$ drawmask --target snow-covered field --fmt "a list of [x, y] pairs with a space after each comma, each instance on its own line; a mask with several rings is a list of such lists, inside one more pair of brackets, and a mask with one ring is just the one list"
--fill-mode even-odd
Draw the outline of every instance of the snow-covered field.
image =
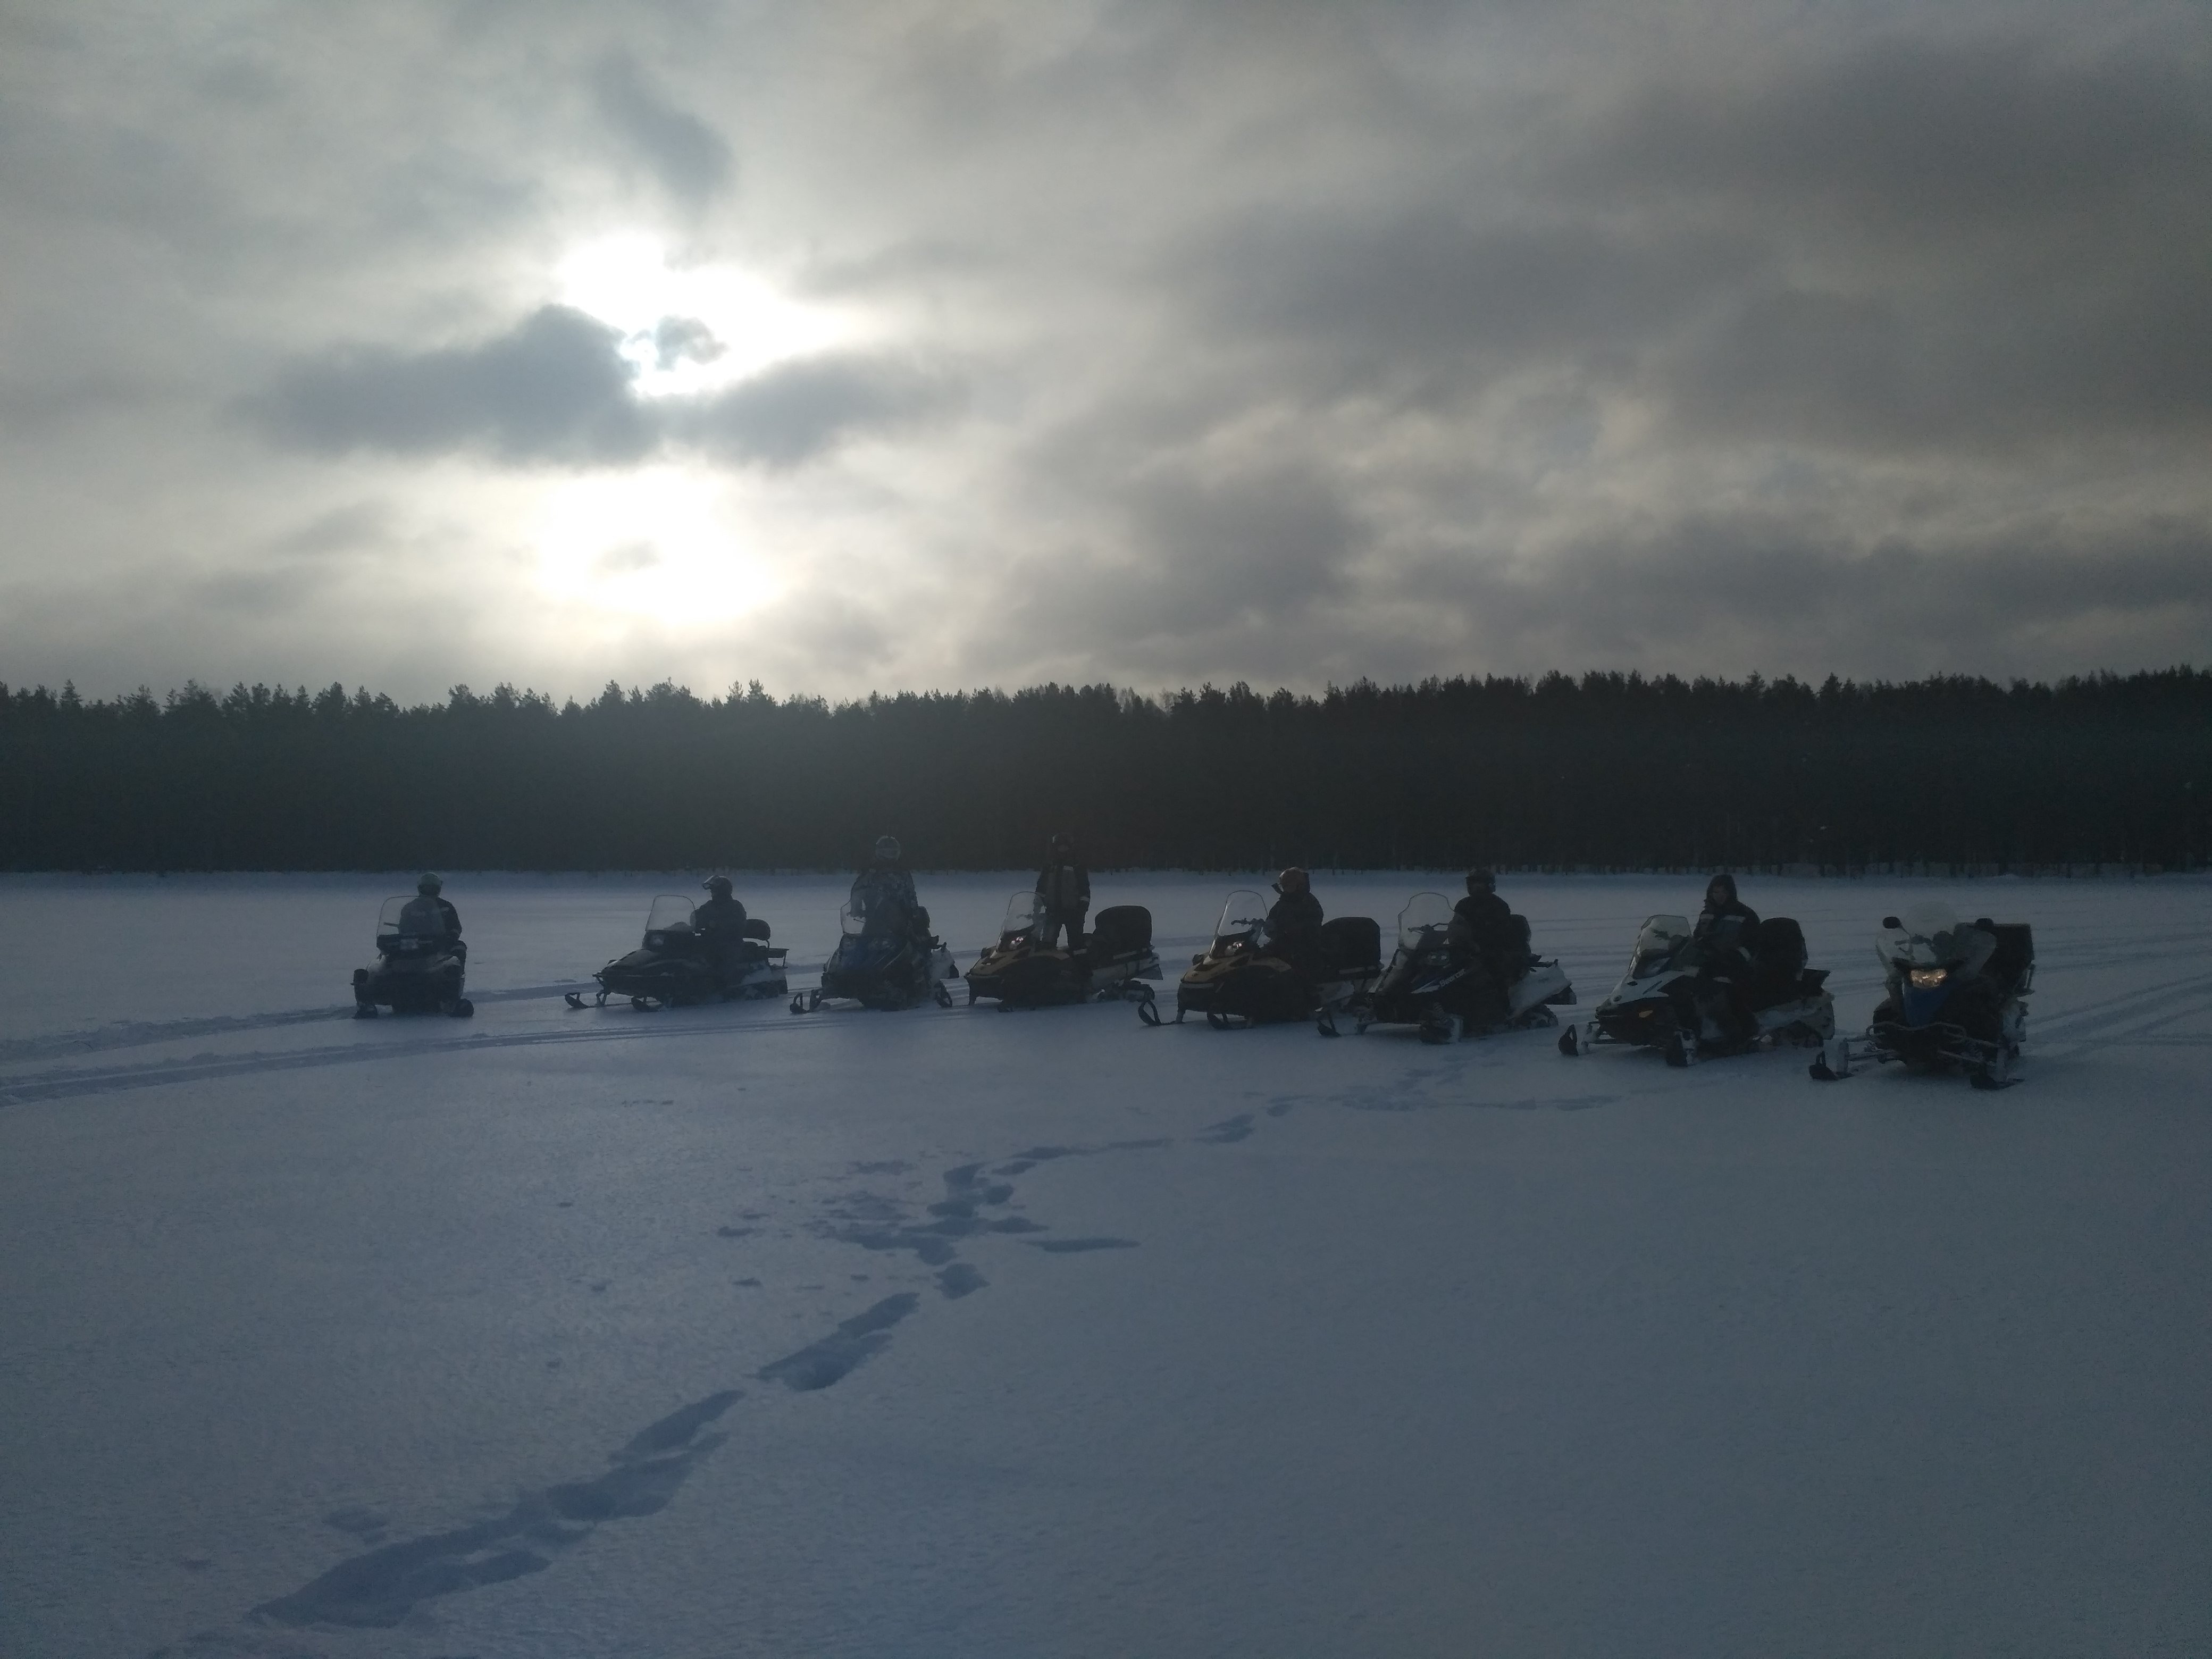
[[[1407, 1034], [1143, 1028], [1128, 1006], [789, 1015], [780, 1004], [570, 1012], [556, 989], [633, 945], [653, 891], [696, 888], [690, 878], [449, 877], [472, 947], [473, 1022], [343, 1018], [386, 878], [0, 878], [0, 1655], [708, 1659], [726, 1656], [2206, 1654], [2212, 1651], [2212, 886], [2200, 882], [1745, 882], [1753, 907], [1799, 918], [1853, 1028], [1875, 1001], [1874, 923], [1917, 895], [2036, 927], [2040, 964], [2021, 1086], [1996, 1095], [1892, 1073], [1815, 1085], [1794, 1051], [1669, 1071], [1650, 1054], [1558, 1055], [1548, 1032], [1425, 1048]], [[1611, 988], [1645, 913], [1695, 909], [1697, 879], [1521, 878], [1503, 886], [1591, 1004]], [[1102, 876], [1097, 902], [1151, 904], [1172, 982], [1231, 879]], [[842, 881], [761, 876], [738, 890], [805, 965], [830, 946]], [[925, 878], [922, 895], [965, 966], [1020, 877]], [[1327, 909], [1391, 918], [1422, 876], [1321, 878]]]

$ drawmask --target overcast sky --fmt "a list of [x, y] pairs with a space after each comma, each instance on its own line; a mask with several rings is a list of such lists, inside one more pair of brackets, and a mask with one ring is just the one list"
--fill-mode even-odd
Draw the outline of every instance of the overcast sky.
[[2212, 661], [2212, 9], [2181, 3], [8, 3], [0, 12], [0, 678], [112, 694], [144, 681], [360, 683], [413, 698], [509, 679], [564, 695], [670, 677], [707, 693], [757, 677], [778, 694], [1079, 681], [1288, 684], [1594, 667], [1734, 673], [2029, 675]]

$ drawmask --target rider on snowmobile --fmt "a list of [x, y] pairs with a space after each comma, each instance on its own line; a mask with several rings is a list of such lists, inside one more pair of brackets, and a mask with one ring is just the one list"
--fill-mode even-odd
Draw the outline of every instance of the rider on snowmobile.
[[1323, 919], [1322, 907], [1311, 892], [1310, 875], [1303, 867], [1292, 866], [1283, 870], [1273, 887], [1281, 896], [1267, 914], [1266, 924], [1270, 950], [1310, 984], [1322, 978], [1324, 962], [1321, 935]]
[[1486, 867], [1470, 871], [1466, 878], [1468, 896], [1457, 902], [1446, 939], [1455, 958], [1463, 963], [1480, 963], [1492, 988], [1486, 1000], [1496, 1006], [1481, 1009], [1478, 1024], [1506, 1019], [1510, 1009], [1506, 991], [1527, 968], [1528, 958], [1509, 905], [1496, 894], [1494, 872]]
[[1064, 830], [1053, 836], [1049, 843], [1050, 860], [1039, 874], [1035, 890], [1041, 915], [1037, 940], [1039, 949], [1051, 949], [1064, 925], [1070, 952], [1081, 949], [1084, 921], [1089, 908], [1091, 894], [1087, 869], [1078, 860], [1073, 836]]
[[1466, 878], [1467, 896], [1455, 903], [1449, 938], [1455, 947], [1480, 954], [1486, 958], [1509, 958], [1517, 951], [1518, 939], [1509, 905], [1497, 895], [1494, 872], [1486, 867], [1470, 871]]
[[1740, 901], [1733, 876], [1723, 872], [1712, 877], [1706, 890], [1704, 907], [1693, 927], [1693, 937], [1718, 950], [1747, 951], [1760, 922], [1757, 913]]
[[872, 860], [857, 875], [851, 889], [851, 904], [855, 914], [863, 919], [866, 933], [908, 933], [925, 925], [910, 868], [904, 863], [900, 842], [887, 833], [875, 842]]
[[461, 940], [461, 927], [455, 906], [441, 897], [442, 878], [434, 872], [425, 872], [417, 879], [417, 897], [409, 902], [400, 913], [403, 932], [431, 935], [443, 935], [454, 955], [465, 957], [467, 945]]
[[733, 897], [732, 884], [726, 876], [716, 874], [702, 884], [710, 896], [707, 902], [695, 908], [694, 917], [696, 932], [716, 963], [726, 963], [739, 952], [748, 916], [744, 906]]
[[1706, 889], [1705, 905], [1692, 929], [1692, 937], [1705, 946], [1705, 956], [1697, 972], [1696, 1001], [1700, 1012], [1735, 1038], [1746, 1037], [1751, 1022], [1747, 1006], [1754, 974], [1752, 952], [1759, 926], [1759, 915], [1739, 899], [1733, 875], [1723, 872], [1711, 878]]

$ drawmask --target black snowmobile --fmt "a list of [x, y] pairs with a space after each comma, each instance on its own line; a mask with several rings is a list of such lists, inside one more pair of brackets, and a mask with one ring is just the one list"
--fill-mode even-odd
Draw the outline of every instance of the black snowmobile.
[[381, 907], [375, 939], [378, 960], [374, 966], [356, 969], [353, 977], [356, 1018], [374, 1018], [382, 1005], [396, 1013], [441, 1013], [460, 1018], [473, 1015], [473, 1005], [464, 994], [465, 953], [459, 940], [447, 932], [436, 906], [416, 895], [398, 895], [386, 899]]
[[[788, 989], [783, 966], [786, 947], [768, 945], [772, 930], [765, 921], [750, 917], [744, 925], [744, 938], [720, 952], [697, 927], [695, 906], [683, 895], [660, 895], [652, 902], [641, 947], [610, 962], [593, 975], [599, 986], [594, 1004], [603, 1006], [611, 996], [626, 996], [641, 1010], [721, 1000], [785, 995]], [[569, 991], [565, 999], [571, 1008], [582, 1008], [584, 994]]]
[[[1215, 1030], [1315, 1018], [1367, 988], [1382, 972], [1379, 927], [1370, 917], [1345, 916], [1324, 922], [1320, 931], [1323, 975], [1311, 983], [1288, 961], [1273, 951], [1267, 930], [1267, 903], [1258, 892], [1237, 889], [1224, 902], [1209, 948], [1197, 955], [1178, 985], [1175, 1024], [1195, 1011]], [[1155, 1000], [1147, 998], [1138, 1004], [1139, 1015], [1150, 1025], [1162, 1024]]]
[[1139, 1002], [1152, 1000], [1152, 988], [1142, 981], [1161, 978], [1160, 961], [1152, 945], [1152, 915], [1144, 906], [1127, 905], [1104, 908], [1092, 920], [1091, 929], [1080, 950], [1042, 947], [1044, 908], [1034, 891], [1012, 895], [997, 944], [980, 957], [966, 975], [969, 1003], [994, 999], [1003, 1011], [1123, 998]]
[[1862, 1038], [1833, 1038], [1809, 1072], [1816, 1080], [1833, 1080], [1850, 1075], [1855, 1061], [1897, 1062], [1916, 1071], [1965, 1072], [1977, 1089], [2001, 1089], [2017, 1080], [2010, 1074], [2026, 1036], [2026, 997], [2033, 988], [2035, 949], [2030, 926], [1979, 919], [1963, 927], [1948, 908], [1931, 903], [1904, 917], [1884, 917], [1875, 944], [1885, 974], [1885, 995]]
[[[1572, 1005], [1576, 993], [1558, 962], [1543, 962], [1531, 951], [1527, 919], [1514, 915], [1516, 948], [1502, 964], [1486, 960], [1481, 953], [1453, 947], [1450, 936], [1455, 917], [1452, 903], [1444, 895], [1432, 891], [1414, 894], [1400, 914], [1398, 945], [1389, 965], [1370, 988], [1351, 997], [1346, 1005], [1361, 1034], [1375, 1024], [1413, 1024], [1425, 1043], [1455, 1042], [1462, 1034], [1550, 1026], [1558, 1023], [1551, 1005]], [[1339, 1036], [1334, 1012], [1324, 1007], [1316, 1020], [1324, 1036]]]
[[868, 1008], [889, 1011], [911, 1007], [927, 999], [950, 1007], [952, 1000], [946, 981], [959, 976], [951, 954], [929, 930], [928, 912], [923, 908], [884, 908], [872, 915], [851, 899], [841, 908], [841, 939], [822, 971], [820, 987], [794, 994], [789, 1007], [795, 1015], [817, 1011], [826, 1000], [848, 999]]
[[1716, 948], [1697, 937], [1688, 920], [1677, 915], [1649, 917], [1639, 932], [1627, 974], [1583, 1029], [1571, 1025], [1560, 1035], [1559, 1051], [1571, 1057], [1586, 1048], [1616, 1043], [1659, 1048], [1671, 1066], [1687, 1066], [1704, 1056], [1744, 1052], [1764, 1043], [1810, 1045], [1825, 1042], [1834, 1033], [1833, 996], [1823, 988], [1828, 970], [1806, 969], [1807, 949], [1799, 924], [1787, 917], [1762, 921], [1743, 950]]

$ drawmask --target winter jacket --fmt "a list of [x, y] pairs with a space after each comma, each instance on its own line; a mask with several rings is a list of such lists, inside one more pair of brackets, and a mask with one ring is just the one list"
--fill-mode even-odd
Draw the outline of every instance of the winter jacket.
[[851, 889], [851, 903], [854, 912], [863, 919], [868, 933], [896, 932], [904, 927], [920, 907], [912, 873], [902, 863], [872, 863], [857, 875]]
[[1460, 926], [1454, 931], [1462, 933], [1468, 945], [1482, 952], [1510, 951], [1518, 943], [1509, 904], [1494, 892], [1471, 894], [1459, 901], [1454, 908], [1455, 921]]
[[1087, 912], [1091, 892], [1086, 867], [1078, 863], [1061, 863], [1045, 867], [1038, 875], [1035, 890], [1042, 908], [1048, 914], [1061, 915]]
[[724, 943], [733, 942], [743, 938], [748, 913], [743, 904], [732, 896], [714, 896], [695, 908], [695, 927], [700, 936]]
[[1310, 980], [1322, 977], [1323, 963], [1321, 939], [1323, 910], [1318, 900], [1310, 891], [1283, 895], [1267, 914], [1267, 925], [1271, 952], [1286, 961], [1298, 973]]
[[410, 901], [402, 912], [402, 931], [412, 933], [433, 934], [441, 933], [449, 939], [458, 940], [462, 933], [456, 908], [441, 896], [422, 894]]

